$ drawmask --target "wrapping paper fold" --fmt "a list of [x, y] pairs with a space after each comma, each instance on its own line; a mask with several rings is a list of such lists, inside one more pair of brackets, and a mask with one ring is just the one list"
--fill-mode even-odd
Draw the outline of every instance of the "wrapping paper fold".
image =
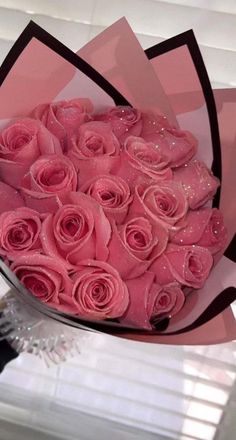
[[121, 328], [118, 324], [87, 322], [52, 310], [32, 299], [2, 263], [1, 272], [16, 291], [35, 308], [50, 317], [73, 327], [92, 329], [131, 339], [148, 342], [175, 344], [209, 344], [229, 341], [236, 337], [236, 320], [229, 305], [236, 299], [236, 273], [235, 269], [236, 253], [235, 236], [236, 202], [235, 197], [236, 177], [235, 173], [236, 153], [235, 145], [236, 135], [235, 117], [236, 109], [236, 90], [230, 89], [212, 91], [209, 79], [196, 41], [192, 31], [185, 32], [153, 47], [144, 52], [125, 19], [121, 19], [103, 32], [75, 54], [38, 26], [31, 22], [16, 42], [0, 69], [0, 123], [3, 127], [10, 118], [30, 115], [35, 106], [42, 103], [64, 99], [71, 99], [77, 96], [84, 98], [90, 97], [95, 104], [95, 111], [113, 105], [131, 105], [138, 108], [155, 110], [165, 114], [173, 125], [191, 131], [199, 141], [198, 157], [205, 161], [221, 181], [221, 186], [213, 201], [213, 206], [218, 207], [223, 211], [226, 225], [229, 233], [228, 245], [222, 258], [217, 256], [216, 265], [204, 287], [187, 296], [186, 303], [182, 311], [168, 322], [162, 323], [156, 331], [147, 332]]

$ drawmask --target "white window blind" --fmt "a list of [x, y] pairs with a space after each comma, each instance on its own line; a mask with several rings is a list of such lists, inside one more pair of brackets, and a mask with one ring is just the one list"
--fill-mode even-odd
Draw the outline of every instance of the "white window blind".
[[[0, 377], [0, 439], [7, 440], [14, 431], [20, 440], [29, 438], [52, 439], [57, 438], [82, 440], [87, 439], [120, 440], [153, 439], [210, 440], [234, 440], [236, 432], [234, 416], [236, 408], [236, 343], [231, 343], [217, 346], [201, 347], [177, 347], [135, 343], [112, 338], [104, 335], [82, 335], [80, 343], [81, 353], [63, 364], [48, 369], [41, 360], [26, 354], [22, 355], [8, 366]], [[173, 35], [193, 28], [199, 43], [214, 87], [232, 87], [236, 85], [236, 0], [168, 0], [86, 0], [0, 0], [0, 62], [2, 62], [13, 43], [31, 18], [75, 51], [104, 28], [123, 15], [127, 17], [144, 48]], [[41, 437], [34, 435], [33, 429], [40, 431]]]

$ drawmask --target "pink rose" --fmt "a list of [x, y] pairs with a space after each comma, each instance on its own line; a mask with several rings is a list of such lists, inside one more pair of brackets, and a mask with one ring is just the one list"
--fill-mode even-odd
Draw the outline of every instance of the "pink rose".
[[61, 206], [66, 196], [70, 191], [74, 191], [77, 189], [78, 181], [76, 172], [73, 164], [70, 159], [64, 156], [50, 155], [46, 156], [43, 156], [36, 161], [30, 168], [29, 173], [23, 178], [21, 191], [27, 206], [40, 212], [53, 212]]
[[59, 308], [59, 295], [63, 293], [66, 296], [71, 295], [72, 283], [63, 264], [60, 262], [50, 257], [31, 252], [23, 256], [18, 257], [11, 265], [11, 269], [16, 275], [20, 281], [35, 297], [53, 307]]
[[68, 197], [68, 204], [63, 206], [56, 212], [54, 216], [50, 215], [43, 221], [41, 236], [42, 245], [45, 253], [57, 259], [66, 261], [68, 266], [79, 264], [79, 261], [86, 258], [106, 260], [108, 255], [108, 250], [107, 246], [110, 238], [111, 232], [110, 224], [103, 212], [102, 208], [90, 197], [82, 193], [71, 193]]
[[149, 186], [145, 185], [145, 186], [140, 185], [135, 188], [134, 200], [129, 211], [129, 216], [142, 216], [144, 215], [156, 222], [161, 223], [167, 228], [172, 228], [180, 219], [184, 217], [187, 211], [188, 207], [187, 201], [183, 190], [181, 186], [172, 181], [163, 181]]
[[159, 321], [166, 317], [170, 318], [178, 313], [183, 307], [185, 300], [184, 294], [179, 284], [174, 282], [164, 286], [160, 286], [153, 281], [155, 276], [152, 272], [147, 272], [140, 277], [126, 281], [130, 297], [130, 302], [127, 310], [121, 319], [121, 323], [148, 330], [152, 330]]
[[0, 182], [0, 202], [1, 200], [0, 207], [0, 214], [4, 212], [13, 210], [20, 207], [24, 206], [24, 201], [19, 192], [14, 188], [2, 182]]
[[74, 275], [74, 283], [71, 297], [61, 294], [60, 299], [63, 305], [64, 309], [71, 313], [93, 320], [94, 319], [99, 320], [119, 318], [123, 315], [127, 308], [129, 303], [129, 295], [127, 287], [120, 277], [119, 273], [110, 265], [101, 261], [85, 260], [80, 262]]
[[91, 101], [87, 99], [80, 99], [76, 98], [68, 101], [62, 101], [44, 104], [41, 104], [34, 109], [33, 116], [41, 121], [47, 129], [57, 137], [62, 145], [63, 151], [67, 151], [67, 139], [77, 130], [79, 126], [86, 122], [90, 121], [92, 118], [88, 113], [92, 111], [93, 107]]
[[70, 141], [68, 157], [69, 156], [79, 171], [79, 177], [81, 185], [93, 176], [104, 174], [108, 174], [115, 165], [119, 159], [120, 145], [117, 139], [111, 130], [110, 125], [102, 122], [95, 121], [93, 122], [89, 122], [80, 126], [77, 136], [73, 136]]
[[223, 217], [220, 211], [215, 208], [204, 208], [197, 210], [188, 212], [185, 219], [179, 223], [180, 227], [183, 223], [183, 227], [178, 231], [173, 233], [171, 240], [174, 243], [180, 245], [191, 245], [196, 244], [200, 246], [205, 247], [213, 254], [214, 254], [223, 249], [226, 244], [227, 238], [227, 232], [223, 221]]
[[80, 189], [81, 191], [86, 193], [95, 199], [102, 207], [108, 219], [110, 220], [114, 219], [118, 223], [122, 223], [127, 215], [128, 209], [133, 197], [131, 195], [130, 189], [127, 183], [121, 178], [117, 176], [109, 175], [101, 175], [103, 176], [98, 176], [86, 182]]
[[21, 180], [28, 170], [31, 164], [40, 156], [44, 154], [61, 154], [61, 148], [58, 139], [53, 136], [40, 122], [29, 118], [12, 122], [4, 129], [2, 131], [0, 135], [0, 169], [1, 179], [5, 182], [15, 187], [19, 187]]
[[187, 163], [182, 167], [175, 171], [173, 176], [175, 181], [181, 183], [188, 199], [189, 207], [192, 209], [196, 209], [200, 207], [213, 198], [219, 185], [219, 181], [207, 167], [204, 162], [196, 160], [195, 161]]
[[108, 122], [110, 125], [116, 137], [122, 142], [124, 141], [126, 137], [131, 135], [136, 136], [140, 136], [142, 128], [142, 123], [141, 112], [138, 110], [128, 106], [117, 106], [108, 110], [106, 113], [95, 115], [95, 119], [101, 121]]
[[39, 235], [41, 230], [41, 220], [39, 215], [37, 212], [25, 207], [21, 207], [12, 211], [5, 212], [0, 215], [0, 254], [7, 257], [9, 260], [14, 259], [18, 256], [25, 254], [26, 251], [41, 248], [41, 244], [39, 239]]
[[163, 155], [153, 143], [147, 142], [143, 139], [138, 137], [131, 136], [126, 139], [124, 145], [124, 149], [121, 153], [120, 158], [120, 162], [117, 168], [114, 172], [128, 182], [132, 188], [140, 183], [149, 183], [153, 181], [171, 180], [172, 176], [172, 172], [170, 168], [168, 168], [169, 163], [169, 159]]
[[171, 128], [166, 128], [164, 127], [155, 133], [147, 134], [146, 135], [142, 134], [143, 138], [144, 136], [147, 141], [154, 143], [159, 150], [168, 160], [170, 165], [169, 166], [174, 168], [182, 165], [186, 163], [195, 155], [197, 151], [197, 147], [198, 143], [195, 137], [191, 133], [187, 131], [183, 131], [179, 129]]
[[183, 285], [189, 286], [195, 288], [201, 288], [204, 284], [209, 274], [213, 264], [213, 259], [211, 254], [208, 249], [198, 246], [185, 246], [169, 245], [164, 253], [154, 261], [149, 270], [154, 272], [156, 276], [156, 282], [161, 285], [165, 285], [176, 281]]
[[182, 290], [180, 285], [174, 282], [167, 285], [161, 286], [154, 283], [151, 289], [150, 294], [148, 306], [148, 312], [152, 325], [156, 325], [154, 323], [164, 316], [170, 318], [176, 315], [182, 308], [184, 304], [185, 300], [185, 296]]
[[168, 237], [167, 230], [161, 225], [157, 223], [151, 223], [147, 218], [141, 217], [137, 217], [132, 219], [120, 226], [112, 225], [112, 234], [109, 246], [109, 253], [108, 262], [118, 270], [123, 279], [128, 279], [137, 277], [146, 271], [152, 261], [164, 251], [167, 245]]

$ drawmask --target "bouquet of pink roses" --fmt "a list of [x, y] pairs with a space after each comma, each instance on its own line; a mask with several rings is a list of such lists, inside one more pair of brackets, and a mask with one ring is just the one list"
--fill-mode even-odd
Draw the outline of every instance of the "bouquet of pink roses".
[[[191, 32], [173, 38], [143, 53], [125, 20], [120, 20], [82, 49], [80, 58], [32, 22], [22, 34], [3, 64], [0, 73], [2, 84], [0, 91], [2, 127], [0, 135], [0, 190], [1, 194], [0, 237], [1, 272], [16, 293], [15, 297], [38, 313], [73, 327], [99, 330], [129, 338], [166, 343], [208, 343], [232, 339], [236, 333], [235, 321], [229, 306], [236, 296], [233, 264], [235, 260], [234, 232], [235, 206], [229, 206], [232, 181], [228, 159], [234, 160], [232, 148], [224, 147], [225, 121], [221, 126], [221, 145], [213, 94], [198, 47]], [[180, 67], [185, 69], [185, 74], [173, 83], [172, 61], [177, 75]], [[14, 86], [15, 103], [9, 101]], [[133, 55], [133, 66], [129, 66], [129, 54]], [[36, 56], [39, 75], [34, 69]], [[218, 92], [222, 101], [226, 98]]]

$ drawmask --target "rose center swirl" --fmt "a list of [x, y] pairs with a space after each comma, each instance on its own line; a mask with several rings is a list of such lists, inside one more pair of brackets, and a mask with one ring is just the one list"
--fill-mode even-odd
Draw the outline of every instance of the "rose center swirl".
[[26, 288], [30, 290], [33, 294], [35, 296], [40, 299], [44, 299], [48, 297], [53, 291], [53, 283], [50, 279], [43, 276], [43, 274], [37, 273], [33, 274], [27, 274], [23, 275], [22, 280]]
[[104, 154], [105, 153], [104, 146], [104, 140], [102, 136], [96, 135], [90, 135], [86, 140], [85, 144], [86, 148], [85, 152], [83, 153], [87, 153], [88, 156], [99, 156]]
[[176, 199], [171, 195], [169, 194], [157, 194], [159, 193], [155, 194], [155, 204], [157, 209], [162, 215], [171, 217], [172, 216], [175, 214], [177, 207]]
[[136, 227], [132, 225], [128, 225], [126, 229], [126, 239], [127, 243], [131, 249], [136, 250], [143, 250], [147, 248], [150, 244], [152, 240], [152, 236], [150, 232], [149, 231], [145, 231], [142, 227]]
[[72, 213], [68, 215], [61, 219], [59, 229], [61, 234], [65, 239], [69, 240], [72, 238], [77, 240], [85, 236], [88, 231], [88, 226], [84, 216], [78, 213]]
[[59, 166], [55, 167], [56, 166], [49, 166], [45, 169], [44, 169], [40, 177], [40, 183], [45, 186], [54, 186], [60, 184], [65, 180], [66, 176], [66, 171], [64, 167], [63, 168]]

